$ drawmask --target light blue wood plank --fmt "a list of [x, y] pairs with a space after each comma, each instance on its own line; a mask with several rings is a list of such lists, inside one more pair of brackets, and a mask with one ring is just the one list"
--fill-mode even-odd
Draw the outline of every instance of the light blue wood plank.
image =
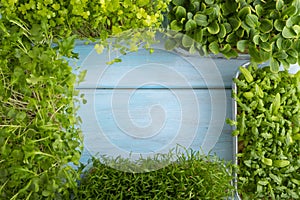
[[[140, 87], [147, 88], [161, 88], [165, 87], [174, 88], [224, 88], [222, 87], [230, 88], [232, 77], [239, 66], [247, 62], [247, 59], [234, 59], [228, 60], [224, 58], [216, 57], [202, 57], [197, 54], [193, 55], [188, 54], [184, 51], [167, 51], [163, 49], [163, 40], [162, 43], [154, 45], [154, 53], [150, 54], [147, 50], [143, 49], [123, 55], [117, 52], [106, 52], [98, 55], [94, 49], [94, 44], [86, 45], [77, 45], [74, 52], [79, 52], [79, 59], [76, 65], [80, 65], [82, 70], [87, 70], [86, 80], [78, 86], [79, 89], [90, 88], [136, 88]], [[111, 65], [107, 65], [106, 63], [116, 57], [121, 58], [122, 62]]]
[[[226, 118], [230, 116], [231, 105], [230, 104], [230, 90], [225, 91], [218, 89], [211, 90], [199, 89], [194, 90], [182, 89], [166, 90], [168, 89], [147, 89], [131, 90], [127, 89], [105, 90], [81, 90], [85, 95], [88, 103], [80, 107], [79, 114], [83, 121], [82, 128], [85, 138], [85, 146], [89, 152], [93, 155], [97, 153], [115, 156], [121, 155], [126, 157], [131, 152], [146, 155], [153, 153], [166, 153], [178, 143], [184, 146], [189, 147], [195, 150], [202, 148], [207, 152], [211, 149], [223, 158], [230, 160], [232, 156], [232, 140], [230, 136], [230, 127], [224, 123]], [[81, 159], [86, 161], [88, 155], [86, 152]]]

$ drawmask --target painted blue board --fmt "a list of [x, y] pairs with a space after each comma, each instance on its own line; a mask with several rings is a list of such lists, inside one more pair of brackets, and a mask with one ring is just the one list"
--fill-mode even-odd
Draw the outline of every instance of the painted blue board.
[[[143, 156], [154, 153], [165, 153], [179, 144], [187, 148], [191, 148], [195, 150], [203, 150], [206, 154], [211, 150], [222, 158], [228, 160], [232, 160], [232, 146], [231, 127], [225, 123], [225, 119], [230, 116], [231, 105], [230, 102], [230, 97], [231, 90], [213, 89], [212, 90], [200, 89], [191, 90], [187, 89], [131, 89], [116, 89], [110, 90], [104, 89], [84, 89], [80, 92], [84, 94], [88, 103], [81, 105], [79, 113], [83, 121], [82, 128], [85, 138], [84, 142], [87, 149], [92, 155], [101, 154], [113, 156], [121, 155], [127, 157], [131, 154], [143, 155]], [[88, 153], [81, 158], [86, 162]]]
[[[87, 70], [87, 75], [85, 81], [78, 85], [77, 89], [84, 94], [87, 100], [87, 104], [81, 106], [79, 113], [83, 121], [82, 128], [84, 136], [85, 149], [82, 156], [81, 161], [85, 163], [91, 155], [104, 154], [115, 156], [126, 156], [134, 154], [151, 155], [155, 153], [166, 152], [178, 143], [196, 150], [202, 149], [206, 153], [216, 154], [220, 157], [228, 160], [232, 160], [232, 145], [231, 128], [225, 123], [225, 119], [231, 116], [231, 81], [238, 67], [247, 61], [247, 57], [231, 61], [221, 57], [203, 57], [196, 55], [190, 55], [181, 50], [165, 51], [162, 44], [154, 45], [154, 53], [150, 54], [147, 50], [141, 49], [137, 51], [122, 55], [117, 52], [106, 52], [98, 55], [94, 50], [94, 44], [86, 45], [82, 43], [75, 46], [75, 52], [79, 52], [79, 59], [76, 64], [80, 66], [80, 70]], [[111, 65], [105, 63], [114, 58], [121, 58], [122, 62]]]
[[[75, 47], [75, 52], [78, 52], [80, 58], [77, 63], [81, 70], [87, 70], [86, 80], [76, 87], [79, 89], [108, 88], [161, 88], [165, 87], [172, 88], [231, 88], [232, 75], [236, 72], [238, 67], [248, 61], [246, 56], [238, 59], [229, 60], [221, 57], [202, 57], [197, 54], [190, 55], [183, 51], [167, 51], [160, 45], [153, 45], [154, 52], [151, 55], [148, 50], [142, 49], [136, 52], [131, 52], [123, 56], [117, 52], [105, 52], [99, 55], [94, 49], [94, 44], [86, 45], [81, 44]], [[120, 58], [122, 62], [107, 65], [106, 63], [114, 58]], [[146, 80], [150, 83], [145, 84]], [[160, 82], [160, 85], [155, 84]]]

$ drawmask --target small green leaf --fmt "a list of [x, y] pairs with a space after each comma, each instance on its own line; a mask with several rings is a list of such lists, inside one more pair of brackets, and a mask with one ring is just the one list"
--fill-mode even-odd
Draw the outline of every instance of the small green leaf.
[[218, 34], [220, 30], [220, 28], [217, 22], [218, 21], [213, 21], [207, 28], [208, 32], [211, 34]]
[[236, 31], [236, 35], [240, 38], [243, 38], [245, 30], [243, 29], [239, 29]]
[[94, 48], [98, 54], [102, 54], [104, 49], [104, 46], [101, 44], [95, 44]]
[[291, 16], [296, 14], [297, 10], [295, 6], [291, 5], [289, 6], [288, 6], [283, 9], [282, 15], [283, 19], [285, 16]]
[[292, 28], [295, 32], [297, 35], [298, 36], [300, 37], [300, 25], [294, 25]]
[[251, 92], [244, 92], [243, 95], [246, 99], [252, 99], [254, 96], [255, 95]]
[[178, 20], [173, 20], [170, 24], [170, 26], [171, 30], [178, 31], [179, 32], [180, 30], [181, 32], [183, 28], [183, 24], [177, 21]]
[[229, 34], [226, 38], [226, 42], [230, 43], [234, 43], [236, 40], [236, 36], [235, 32], [233, 32]]
[[282, 168], [287, 166], [290, 165], [290, 161], [288, 160], [274, 160], [274, 162], [273, 162], [275, 167], [277, 167]]
[[260, 44], [261, 48], [261, 49], [265, 50], [263, 51], [271, 52], [272, 48], [272, 44], [271, 44], [268, 42], [263, 42]]
[[189, 12], [187, 14], [187, 19], [192, 19], [193, 17], [193, 13]]
[[272, 166], [273, 164], [273, 163], [272, 159], [266, 158], [262, 158], [262, 163], [266, 164], [264, 165]]
[[265, 186], [269, 184], [270, 183], [266, 180], [261, 180], [257, 182], [259, 183], [258, 184]]
[[[220, 52], [224, 54], [225, 53], [229, 53], [232, 49], [232, 48], [230, 44], [225, 44], [221, 49], [220, 47]], [[235, 55], [231, 55], [233, 56], [229, 56], [231, 57], [235, 57]]]
[[268, 33], [272, 31], [273, 27], [273, 23], [272, 21], [267, 19], [264, 19], [259, 22], [261, 22], [260, 26], [260, 30], [264, 33]]
[[205, 3], [209, 5], [210, 5], [214, 4], [214, 0], [205, 0]]
[[248, 48], [249, 52], [249, 53], [251, 56], [251, 60], [257, 63], [261, 63], [262, 61], [262, 57], [261, 59], [260, 54], [259, 52], [255, 46], [249, 44]]
[[250, 72], [246, 67], [241, 67], [243, 66], [239, 67], [240, 72], [243, 74], [247, 82], [250, 83], [253, 81], [253, 77]]
[[230, 33], [232, 30], [232, 28], [230, 24], [228, 23], [224, 23], [223, 25], [225, 26], [226, 32], [226, 33]]
[[184, 36], [183, 34], [182, 40], [182, 44], [185, 48], [189, 48], [194, 44], [194, 40], [189, 36], [185, 34]]
[[219, 53], [219, 46], [218, 42], [215, 41], [215, 42], [210, 43], [209, 45], [209, 49], [212, 53], [217, 54]]
[[255, 11], [260, 18], [263, 14], [263, 11], [264, 9], [262, 5], [263, 4], [259, 4], [255, 5]]
[[248, 14], [251, 14], [251, 10], [250, 6], [246, 6], [244, 7], [238, 12], [238, 16], [240, 19], [244, 19]]
[[201, 43], [203, 39], [203, 29], [196, 29], [194, 33], [194, 37], [195, 41]]
[[246, 17], [245, 21], [248, 26], [252, 28], [256, 28], [254, 27], [258, 26], [259, 22], [258, 21], [258, 17], [256, 15], [252, 14], [248, 14]]
[[234, 17], [230, 17], [232, 18], [229, 18], [229, 22], [233, 30], [234, 31], [238, 30], [242, 23], [241, 20]]
[[175, 48], [177, 43], [175, 43], [177, 42], [173, 39], [168, 38], [165, 42], [165, 46], [164, 44], [166, 50], [170, 50], [169, 51], [174, 49]]
[[226, 29], [224, 25], [222, 24], [220, 24], [220, 32], [218, 34], [219, 39], [220, 38], [224, 38], [226, 35]]
[[263, 98], [264, 95], [263, 90], [258, 86], [260, 85], [255, 84], [255, 93], [261, 98]]
[[279, 66], [280, 66], [278, 61], [276, 59], [272, 58], [270, 62], [270, 68], [272, 72], [278, 72], [279, 70]]
[[180, 21], [182, 18], [186, 18], [186, 9], [184, 7], [180, 6], [179, 5], [176, 9], [175, 15], [177, 20]]
[[287, 49], [287, 54], [295, 58], [297, 58], [299, 53], [298, 54], [297, 50], [293, 49], [289, 49], [288, 51]]
[[197, 24], [194, 20], [190, 19], [189, 19], [185, 25], [185, 30], [188, 32], [193, 30], [196, 29], [197, 25]]
[[276, 3], [276, 8], [277, 10], [281, 10], [282, 9], [284, 5], [284, 1], [282, 0], [277, 0]]
[[288, 56], [288, 54], [283, 51], [279, 51], [281, 52], [275, 52], [273, 55], [274, 58], [279, 59], [286, 59]]
[[194, 20], [195, 20], [198, 26], [202, 26], [204, 27], [208, 25], [209, 23], [207, 21], [207, 16], [202, 14], [195, 14], [194, 16]]
[[86, 76], [87, 70], [84, 70], [80, 72], [77, 78], [78, 78], [78, 83], [83, 82], [84, 81]]
[[282, 31], [283, 30], [285, 26], [285, 22], [284, 21], [280, 19], [276, 19], [274, 23], [274, 26], [277, 31]]
[[172, 0], [172, 3], [177, 6], [183, 6], [185, 1], [186, 0]]
[[248, 40], [239, 40], [237, 43], [237, 49], [242, 52], [244, 52], [248, 45]]
[[255, 35], [253, 38], [253, 42], [255, 45], [259, 45], [260, 41], [260, 35]]
[[42, 195], [46, 197], [51, 195], [51, 192], [47, 190], [43, 190]]

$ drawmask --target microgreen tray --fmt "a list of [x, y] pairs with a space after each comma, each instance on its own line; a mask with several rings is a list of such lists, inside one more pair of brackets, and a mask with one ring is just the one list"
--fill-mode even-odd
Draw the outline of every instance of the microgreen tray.
[[[237, 156], [239, 152], [239, 149], [238, 136], [233, 136], [233, 160], [234, 164], [238, 165], [238, 160]], [[232, 117], [233, 121], [237, 121], [237, 118], [238, 108], [236, 100], [233, 97], [232, 99]], [[234, 185], [236, 190], [235, 199], [241, 200], [242, 199], [239, 193], [238, 192], [238, 179], [237, 172], [234, 172]], [[300, 69], [299, 65], [295, 64], [297, 65], [291, 65], [289, 69], [289, 73], [292, 74], [298, 73], [296, 72], [300, 70]], [[237, 95], [238, 89], [237, 85], [233, 80], [232, 85], [233, 95]], [[236, 79], [238, 79], [241, 73], [241, 72], [239, 69], [234, 76], [233, 78]], [[241, 67], [248, 68], [250, 64], [249, 62], [246, 63], [241, 66]], [[262, 68], [268, 65], [268, 63], [265, 63], [258, 66], [260, 68]], [[235, 126], [233, 126], [233, 131], [237, 129], [237, 127]], [[281, 72], [283, 69], [283, 67], [281, 67], [280, 70]]]

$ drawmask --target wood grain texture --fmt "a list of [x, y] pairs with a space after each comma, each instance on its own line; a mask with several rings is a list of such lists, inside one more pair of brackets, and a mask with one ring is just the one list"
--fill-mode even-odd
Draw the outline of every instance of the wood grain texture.
[[[165, 51], [162, 43], [154, 46], [154, 53], [150, 54], [147, 50], [142, 49], [138, 51], [122, 55], [117, 52], [105, 52], [99, 55], [94, 50], [94, 44], [86, 45], [82, 43], [75, 46], [75, 52], [79, 53], [79, 59], [76, 64], [70, 59], [70, 64], [74, 66], [74, 72], [78, 73], [75, 66], [80, 66], [80, 70], [87, 70], [86, 80], [76, 87], [86, 98], [88, 103], [80, 107], [79, 114], [83, 121], [82, 128], [84, 135], [85, 148], [82, 154], [81, 162], [86, 163], [91, 155], [104, 154], [115, 156], [128, 156], [130, 152], [145, 155], [158, 152], [163, 153], [176, 146], [177, 143], [195, 150], [202, 150], [206, 153], [216, 154], [220, 157], [232, 161], [232, 147], [231, 127], [225, 123], [225, 119], [231, 116], [231, 84], [232, 78], [239, 66], [247, 61], [247, 59], [229, 60], [217, 57], [212, 58], [195, 55], [188, 55], [183, 51]], [[122, 62], [111, 65], [105, 64], [110, 60], [117, 57], [122, 59]]]
[[[198, 55], [186, 55], [180, 52], [174, 51], [166, 51], [159, 45], [154, 45], [154, 53], [150, 54], [148, 50], [142, 49], [136, 52], [132, 52], [125, 55], [121, 55], [116, 52], [99, 54], [93, 49], [93, 45], [77, 45], [74, 51], [79, 53], [80, 58], [77, 62], [77, 66], [81, 66], [81, 70], [87, 70], [87, 75], [85, 81], [80, 84], [77, 89], [98, 88], [138, 88], [142, 87], [147, 88], [161, 88], [165, 87], [180, 88], [231, 88], [231, 84], [232, 76], [240, 65], [248, 61], [244, 59], [236, 60], [230, 60], [223, 58], [202, 57]], [[122, 62], [109, 65], [105, 64], [114, 58], [120, 58]], [[146, 79], [150, 83], [144, 84]], [[145, 85], [140, 85], [142, 83]]]
[[[86, 89], [81, 91], [89, 103], [82, 105], [79, 114], [82, 118], [83, 122], [82, 127], [85, 137], [85, 145], [90, 153], [95, 156], [98, 153], [114, 156], [118, 155], [127, 156], [130, 152], [145, 155], [150, 152], [161, 153], [166, 153], [170, 149], [175, 148], [177, 144], [197, 150], [201, 149], [207, 153], [211, 150], [219, 156], [228, 160], [232, 158], [232, 150], [231, 127], [225, 123], [225, 119], [230, 116], [231, 105], [230, 104], [230, 90], [214, 89], [210, 91], [205, 89], [197, 89], [193, 90], [185, 89], [131, 89], [120, 89], [108, 90], [98, 89], [94, 90]], [[220, 106], [223, 106], [223, 115], [221, 112]]]

